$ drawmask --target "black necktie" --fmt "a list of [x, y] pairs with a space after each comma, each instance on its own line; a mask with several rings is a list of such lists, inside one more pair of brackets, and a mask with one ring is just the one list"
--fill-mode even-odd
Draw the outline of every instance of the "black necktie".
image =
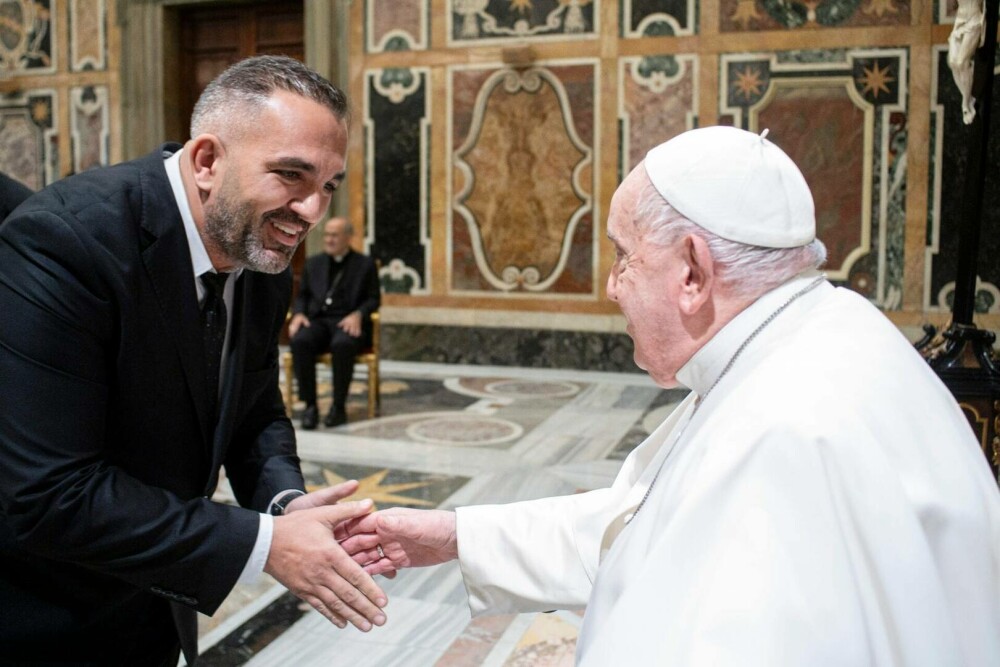
[[206, 383], [210, 399], [211, 413], [214, 419], [219, 390], [221, 359], [226, 334], [227, 312], [223, 296], [226, 282], [230, 274], [206, 272], [200, 276], [206, 292], [201, 308], [206, 365]]

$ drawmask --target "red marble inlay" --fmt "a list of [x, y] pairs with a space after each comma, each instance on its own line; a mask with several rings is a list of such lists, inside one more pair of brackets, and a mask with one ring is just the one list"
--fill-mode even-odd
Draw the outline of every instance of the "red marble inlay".
[[828, 249], [828, 268], [835, 270], [840, 268], [850, 252], [861, 244], [864, 183], [864, 131], [865, 119], [863, 111], [856, 106], [843, 86], [820, 86], [779, 89], [770, 104], [759, 113], [757, 126], [760, 130], [770, 128], [769, 138], [782, 148], [800, 167], [812, 191], [816, 207], [817, 233]]

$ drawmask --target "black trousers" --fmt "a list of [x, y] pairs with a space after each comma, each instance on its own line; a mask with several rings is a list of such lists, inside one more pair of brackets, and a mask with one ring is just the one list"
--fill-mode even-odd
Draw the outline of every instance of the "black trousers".
[[363, 347], [362, 339], [351, 336], [336, 326], [339, 319], [325, 318], [313, 318], [309, 327], [301, 327], [290, 342], [299, 396], [307, 405], [314, 405], [316, 401], [316, 358], [327, 351], [332, 354], [333, 377], [333, 407], [343, 411], [354, 371], [354, 360]]

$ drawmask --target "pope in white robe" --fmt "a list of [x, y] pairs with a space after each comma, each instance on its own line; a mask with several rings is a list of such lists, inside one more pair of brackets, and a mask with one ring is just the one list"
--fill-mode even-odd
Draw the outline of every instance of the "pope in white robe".
[[[577, 646], [577, 663], [590, 666], [624, 664], [779, 666], [1000, 665], [1000, 494], [969, 424], [948, 390], [898, 330], [860, 295], [832, 285], [809, 265], [817, 247], [811, 195], [795, 165], [771, 141], [733, 128], [708, 128], [687, 133], [653, 150], [616, 193], [607, 227], [618, 254], [607, 289], [628, 320], [637, 362], [661, 385], [690, 387], [691, 395], [628, 457], [612, 487], [582, 494], [503, 505], [463, 507], [454, 512], [386, 511], [362, 520], [381, 540], [370, 573], [459, 559], [474, 615], [587, 607]], [[651, 191], [686, 227], [670, 234], [649, 223]], [[726, 265], [727, 242], [755, 246], [743, 268]]]

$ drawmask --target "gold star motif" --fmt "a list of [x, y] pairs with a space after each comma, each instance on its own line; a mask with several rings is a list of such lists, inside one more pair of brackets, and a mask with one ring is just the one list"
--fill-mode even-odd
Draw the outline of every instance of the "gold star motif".
[[746, 29], [750, 23], [759, 21], [761, 17], [756, 7], [755, 0], [738, 0], [737, 5], [730, 18], [734, 23], [738, 24], [741, 28]]
[[894, 0], [870, 0], [868, 4], [863, 10], [863, 12], [870, 15], [874, 14], [880, 17], [888, 13], [893, 14], [898, 13], [899, 9], [894, 6]]
[[[384, 469], [359, 480], [359, 486], [356, 492], [343, 500], [350, 501], [371, 498], [376, 504], [381, 503], [388, 505], [414, 505], [434, 507], [435, 503], [425, 500], [397, 494], [397, 492], [430, 486], [431, 482], [413, 482], [381, 485], [382, 481], [389, 473], [389, 469]], [[327, 485], [307, 485], [307, 491], [313, 491], [345, 482], [347, 480], [328, 469], [324, 468], [322, 472]]]
[[737, 79], [733, 84], [736, 91], [749, 101], [753, 95], [759, 95], [762, 91], [763, 83], [761, 79], [760, 72], [755, 68], [748, 65], [741, 71], [736, 73]]
[[49, 106], [43, 100], [39, 100], [34, 102], [31, 108], [31, 116], [34, 121], [39, 124], [45, 124], [49, 119]]
[[878, 62], [874, 62], [871, 69], [863, 68], [864, 74], [857, 79], [858, 83], [863, 86], [862, 95], [871, 92], [873, 98], [878, 98], [880, 92], [890, 93], [889, 83], [894, 82], [895, 78], [891, 76], [889, 64], [883, 70], [879, 66]]
[[533, 5], [533, 0], [510, 0], [510, 11], [517, 11], [523, 14], [529, 13]]

